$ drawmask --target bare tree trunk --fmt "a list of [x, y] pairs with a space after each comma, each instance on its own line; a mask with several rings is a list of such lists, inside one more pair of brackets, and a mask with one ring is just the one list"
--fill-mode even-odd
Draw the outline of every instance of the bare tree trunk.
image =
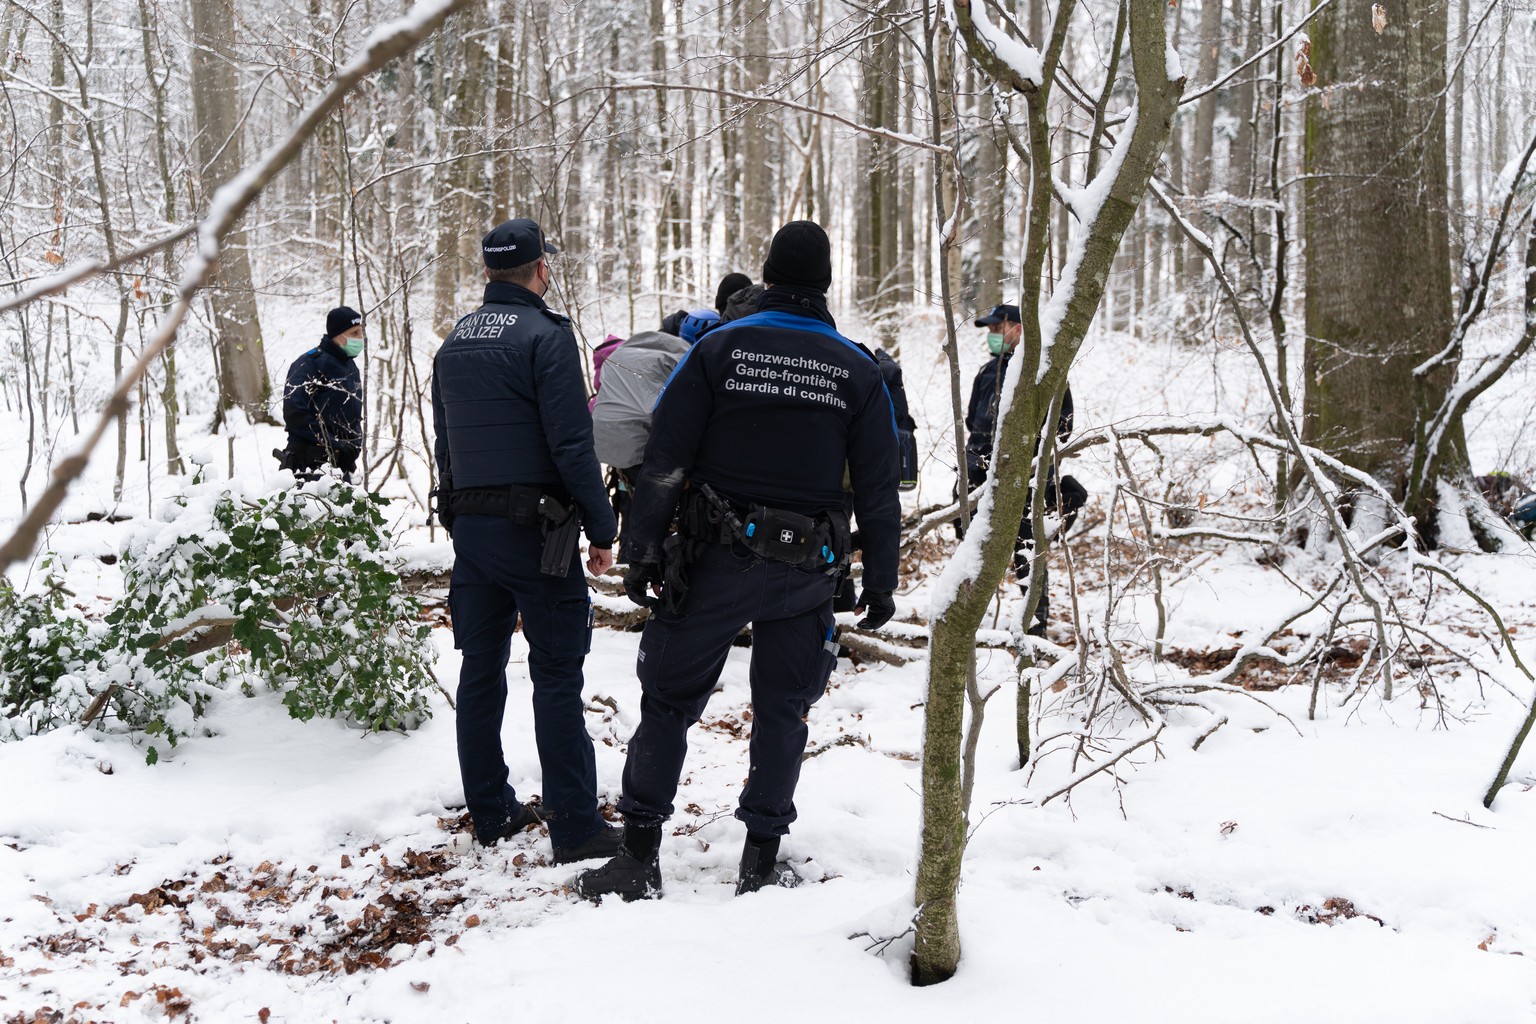
[[[748, 266], [760, 266], [774, 229], [776, 187], [774, 158], [779, 151], [773, 121], [763, 116], [761, 108], [751, 106], [743, 117], [743, 198], [742, 251]], [[771, 0], [737, 0], [743, 22], [741, 27], [745, 56], [743, 63], [745, 71], [744, 91], [760, 95], [767, 87], [769, 71]]]
[[[1307, 243], [1305, 432], [1311, 442], [1356, 468], [1370, 473], [1396, 494], [1405, 494], [1411, 453], [1403, 443], [1439, 401], [1416, 388], [1414, 369], [1445, 345], [1452, 323], [1444, 116], [1438, 97], [1445, 80], [1447, 0], [1419, 4], [1412, 17], [1390, 18], [1381, 35], [1372, 29], [1370, 7], [1358, 4], [1335, 6], [1311, 23], [1312, 63], [1321, 85], [1351, 83], [1350, 89], [1311, 97], [1307, 107], [1306, 193]], [[1433, 496], [1424, 495], [1409, 511], [1426, 528], [1433, 521]], [[1427, 391], [1443, 394], [1454, 376], [1454, 366], [1437, 371]]]
[[1005, 192], [1006, 151], [1000, 130], [995, 123], [994, 97], [990, 88], [981, 88], [977, 103], [978, 139], [974, 200], [979, 242], [979, 255], [976, 274], [978, 308], [1010, 300], [1003, 294]]
[[[237, 74], [234, 44], [237, 20], [233, 0], [191, 0], [193, 43], [191, 71], [194, 115], [198, 126], [195, 150], [204, 200], [245, 167], [242, 142], [244, 110]], [[249, 259], [249, 242], [243, 227], [237, 226], [226, 238], [212, 296], [220, 369], [220, 411], [239, 406], [252, 420], [268, 420], [269, 379]]]
[[[1025, 509], [1025, 493], [1034, 486], [1036, 537], [1043, 537], [1044, 474], [1050, 457], [1049, 440], [1037, 466], [1034, 458], [1048, 410], [1060, 402], [1069, 371], [1100, 301], [1109, 267], [1164, 151], [1184, 79], [1169, 80], [1164, 0], [1130, 0], [1130, 40], [1137, 90], [1137, 117], [1120, 141], [1124, 156], [1114, 167], [1103, 204], [1094, 217], [1085, 220], [1059, 288], [1069, 289], [1062, 313], [1043, 334], [1038, 304], [1047, 248], [1053, 162], [1048, 118], [1050, 91], [1075, 3], [1061, 0], [1039, 82], [1029, 81], [1000, 60], [971, 23], [971, 0], [954, 0], [953, 9], [972, 58], [996, 80], [1023, 95], [1028, 107], [1030, 231], [1025, 238], [1022, 290], [1024, 335], [1009, 376], [1019, 382], [998, 426], [997, 459], [983, 504], [963, 543], [981, 558], [958, 556], [946, 571], [953, 574], [954, 599], [935, 608], [931, 633], [923, 767], [923, 835], [915, 897], [917, 907], [913, 978], [918, 985], [944, 981], [956, 972], [961, 954], [956, 898], [967, 832], [962, 796], [962, 746], [967, 673], [974, 654], [976, 630], [1012, 559], [1016, 527]], [[1036, 573], [1044, 573], [1044, 561], [1036, 554]]]
[[[162, 214], [167, 224], [174, 223], [177, 215], [176, 184], [172, 171], [167, 139], [166, 94], [169, 68], [163, 77], [157, 75], [154, 53], [157, 30], [147, 0], [138, 0], [142, 48], [146, 78], [150, 85], [154, 101], [155, 149], [162, 187]], [[178, 396], [175, 351], [173, 347], [165, 352], [161, 362], [164, 379], [161, 395], [165, 444], [166, 467], [168, 475], [179, 475], [185, 472], [177, 438], [180, 408]], [[160, 292], [160, 303], [168, 307], [172, 299], [170, 284], [177, 276], [173, 247], [166, 247], [161, 260], [165, 283]]]

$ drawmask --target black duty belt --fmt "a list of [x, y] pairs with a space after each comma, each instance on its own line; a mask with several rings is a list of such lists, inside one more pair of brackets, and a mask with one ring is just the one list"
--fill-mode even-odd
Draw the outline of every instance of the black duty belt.
[[539, 568], [543, 575], [566, 577], [578, 543], [581, 524], [579, 510], [566, 494], [541, 487], [514, 484], [491, 488], [456, 488], [448, 494], [445, 503], [450, 513], [447, 522], [460, 515], [485, 515], [505, 518], [515, 526], [539, 527], [543, 535]]
[[740, 510], [706, 484], [691, 493], [684, 507], [681, 525], [684, 535], [710, 543], [739, 544], [761, 558], [785, 563], [804, 570], [836, 575], [846, 571], [851, 548], [847, 515], [840, 510], [820, 513], [814, 517], [761, 505], [752, 505]]
[[517, 526], [539, 526], [548, 521], [563, 521], [569, 512], [571, 504], [569, 498], [541, 486], [513, 485], [483, 488], [461, 488], [453, 490], [446, 498], [452, 515], [486, 515], [507, 519]]

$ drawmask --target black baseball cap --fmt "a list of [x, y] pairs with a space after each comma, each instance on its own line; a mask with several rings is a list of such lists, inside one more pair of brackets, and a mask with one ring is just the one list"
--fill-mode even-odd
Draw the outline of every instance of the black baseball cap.
[[556, 254], [560, 250], [548, 243], [540, 226], [532, 219], [513, 219], [498, 225], [482, 238], [482, 253], [486, 267], [492, 269], [508, 269], [531, 263], [547, 254]]
[[1018, 306], [1009, 304], [995, 305], [988, 315], [979, 318], [974, 321], [976, 327], [989, 327], [998, 325], [1005, 322], [1022, 323], [1021, 314]]

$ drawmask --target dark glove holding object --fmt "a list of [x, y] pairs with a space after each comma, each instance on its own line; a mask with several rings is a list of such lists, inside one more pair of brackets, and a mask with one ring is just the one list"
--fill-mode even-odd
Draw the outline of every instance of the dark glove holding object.
[[651, 593], [651, 584], [661, 584], [663, 577], [661, 565], [654, 563], [634, 563], [629, 566], [624, 576], [624, 590], [630, 600], [641, 607], [650, 608], [657, 606], [661, 601]]
[[868, 612], [856, 625], [862, 629], [875, 629], [887, 623], [896, 614], [892, 591], [872, 591], [865, 589], [860, 596], [856, 612]]
[[344, 474], [350, 474], [356, 470], [359, 456], [359, 450], [355, 448], [337, 447], [334, 452], [335, 458], [335, 464]]

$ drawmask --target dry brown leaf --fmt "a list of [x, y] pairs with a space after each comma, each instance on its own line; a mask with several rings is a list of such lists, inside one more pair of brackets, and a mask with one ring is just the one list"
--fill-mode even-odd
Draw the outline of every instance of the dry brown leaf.
[[257, 1016], [261, 1024], [267, 1024], [271, 1014], [270, 1008], [264, 1007], [259, 1009]]
[[1372, 24], [1375, 31], [1378, 35], [1382, 34], [1387, 25], [1387, 14], [1385, 6], [1380, 3], [1374, 3], [1372, 9]]
[[410, 983], [412, 989], [416, 991], [426, 993], [430, 988], [430, 983], [423, 981], [416, 981]]
[[476, 914], [471, 914], [465, 919], [465, 928], [474, 928], [479, 926], [481, 922], [479, 916]]
[[1477, 948], [1483, 951], [1488, 951], [1496, 938], [1496, 932], [1491, 932], [1484, 940], [1479, 943]]

